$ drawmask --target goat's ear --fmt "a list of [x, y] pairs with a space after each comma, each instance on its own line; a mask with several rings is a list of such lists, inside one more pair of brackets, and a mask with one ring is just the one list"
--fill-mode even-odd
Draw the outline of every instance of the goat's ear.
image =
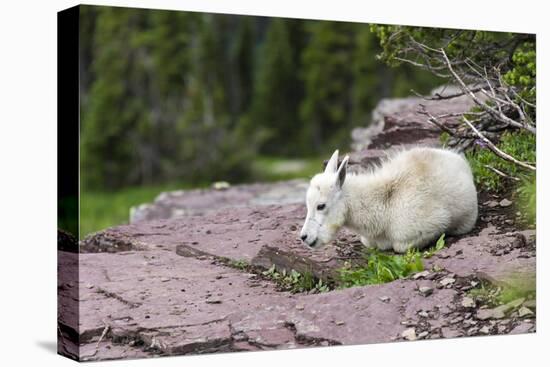
[[336, 173], [338, 165], [338, 158], [339, 152], [340, 151], [336, 150], [335, 151], [328, 162], [325, 168], [325, 173]]
[[342, 188], [345, 181], [346, 176], [347, 172], [347, 165], [349, 160], [349, 156], [347, 154], [342, 161], [337, 171], [337, 182], [336, 180], [337, 185], [340, 189]]

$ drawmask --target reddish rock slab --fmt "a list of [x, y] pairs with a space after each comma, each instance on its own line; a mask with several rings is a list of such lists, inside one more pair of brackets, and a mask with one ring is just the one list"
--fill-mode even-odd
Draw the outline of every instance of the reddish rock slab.
[[[275, 285], [252, 274], [222, 265], [208, 256], [177, 256], [172, 243], [159, 248], [154, 241], [167, 237], [144, 227], [158, 224], [142, 223], [140, 233], [158, 237], [150, 243], [146, 235], [138, 236], [144, 247], [139, 251], [130, 251], [80, 254], [78, 284], [80, 301], [78, 331], [80, 358], [85, 355], [92, 359], [117, 358], [108, 343], [114, 343], [118, 352], [122, 346], [131, 347], [126, 353], [157, 355], [191, 354], [251, 350], [280, 349], [326, 345], [375, 343], [418, 338], [422, 339], [522, 332], [522, 318], [493, 321], [476, 319], [476, 305], [464, 307], [461, 302], [465, 296], [464, 286], [481, 276], [497, 282], [518, 270], [534, 273], [534, 249], [525, 238], [530, 233], [498, 234], [491, 228], [482, 231], [479, 235], [460, 239], [425, 261], [427, 269], [438, 267], [443, 269], [381, 285], [358, 287], [317, 294], [293, 294], [277, 291]], [[270, 222], [257, 217], [251, 225], [272, 228]], [[61, 296], [70, 299], [71, 287], [60, 287]], [[291, 218], [292, 209], [288, 208], [284, 218]], [[165, 222], [167, 228], [178, 220]], [[101, 347], [92, 347], [94, 342]], [[211, 227], [211, 233], [218, 227]]]
[[[361, 287], [314, 295], [291, 294], [276, 291], [274, 284], [247, 273], [214, 264], [209, 261], [179, 256], [169, 251], [156, 250], [150, 251], [86, 254], [80, 256], [80, 288], [81, 292], [79, 329], [80, 339], [80, 360], [96, 360], [148, 355], [168, 355], [250, 350], [292, 348], [314, 345], [352, 344], [391, 341], [406, 328], [401, 322], [414, 318], [418, 310], [431, 309], [437, 305], [440, 310], [449, 308], [454, 297], [453, 289], [436, 290], [428, 298], [415, 291], [424, 281], [404, 280], [379, 286]], [[389, 302], [381, 301], [383, 296], [389, 297]]]
[[[97, 340], [108, 326], [108, 339], [120, 344], [141, 345], [142, 349], [152, 354], [179, 354], [216, 352], [242, 349], [244, 345], [233, 347], [232, 331], [227, 317], [237, 310], [249, 309], [251, 313], [274, 304], [282, 305], [292, 301], [287, 293], [276, 292], [274, 284], [258, 279], [256, 275], [242, 272], [205, 261], [179, 256], [170, 251], [156, 250], [151, 251], [86, 254], [80, 255], [80, 287], [81, 291], [79, 333], [81, 343], [88, 344]], [[105, 351], [100, 350], [92, 357], [100, 358]]]
[[[352, 131], [352, 146], [355, 151], [362, 151], [366, 149], [383, 149], [393, 146], [416, 144], [421, 145], [430, 145], [439, 144], [438, 139], [441, 132], [438, 127], [428, 122], [426, 116], [417, 112], [424, 106], [425, 110], [435, 116], [446, 114], [455, 114], [468, 111], [475, 105], [467, 95], [451, 99], [435, 101], [416, 97], [385, 99], [381, 100], [372, 112], [371, 123], [368, 128], [357, 128]], [[459, 124], [458, 117], [451, 116], [439, 119], [442, 123], [453, 126]]]
[[79, 272], [78, 253], [62, 251], [58, 251], [58, 277], [57, 281], [58, 297], [57, 301], [58, 309], [58, 320], [60, 329], [66, 327], [67, 329], [78, 330], [78, 319], [79, 289], [78, 278]]
[[[213, 189], [184, 190], [161, 193], [153, 203], [140, 205], [131, 209], [130, 216], [130, 223], [136, 223], [153, 220], [200, 215], [223, 209], [268, 205], [280, 205], [300, 203], [305, 200], [305, 193], [309, 183], [305, 180], [296, 180], [282, 182], [245, 184], [232, 186], [226, 189], [217, 190]], [[318, 162], [320, 170], [322, 162]]]
[[426, 268], [436, 265], [460, 276], [468, 276], [473, 274], [494, 283], [504, 283], [522, 280], [533, 286], [536, 272], [536, 264], [535, 249], [527, 246], [529, 236], [533, 235], [533, 231], [516, 232], [504, 234], [498, 234], [493, 226], [482, 230], [478, 235], [465, 237], [460, 239], [449, 247], [438, 252], [431, 258], [425, 261]]
[[[456, 291], [448, 289], [435, 290], [429, 297], [424, 297], [417, 291], [420, 282], [409, 280], [402, 280], [380, 285], [354, 288], [317, 295], [304, 297], [304, 311], [294, 310], [289, 318], [296, 329], [296, 334], [299, 339], [308, 340], [328, 340], [346, 345], [388, 342], [398, 339], [410, 322], [417, 325], [420, 318], [417, 314], [422, 310], [430, 310], [438, 313], [437, 319], [431, 320], [435, 325], [440, 326], [447, 316], [438, 310], [446, 310], [451, 307]], [[388, 297], [389, 301], [383, 302], [384, 297]]]
[[144, 351], [141, 348], [124, 344], [116, 344], [109, 340], [104, 341], [88, 343], [80, 346], [80, 361], [95, 361], [106, 360], [129, 359], [145, 358], [153, 356], [152, 354]]
[[[299, 238], [299, 232], [305, 217], [306, 210], [303, 204], [261, 206], [248, 208], [234, 208], [230, 210], [221, 210], [203, 215], [160, 221], [143, 222], [111, 228], [93, 235], [81, 242], [81, 252], [105, 252], [136, 251], [162, 249], [176, 252], [180, 255], [191, 257], [211, 256], [238, 261], [244, 261], [253, 265], [269, 268], [274, 265], [280, 270], [285, 269], [311, 273], [316, 277], [325, 279], [333, 275], [334, 269], [343, 265], [343, 261], [339, 258], [336, 247], [330, 245], [318, 250], [313, 250], [304, 245]], [[349, 232], [343, 232], [341, 236], [349, 236]]]

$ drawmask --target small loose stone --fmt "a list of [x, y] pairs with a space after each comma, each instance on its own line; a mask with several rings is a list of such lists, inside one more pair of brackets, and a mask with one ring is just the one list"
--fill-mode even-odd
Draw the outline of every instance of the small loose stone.
[[429, 333], [427, 331], [423, 331], [425, 332], [420, 332], [422, 333], [418, 334], [418, 338], [426, 338], [424, 337], [428, 336]]
[[503, 311], [497, 308], [493, 309], [481, 309], [477, 312], [476, 316], [479, 320], [496, 319], [500, 319], [505, 317], [505, 315]]
[[475, 302], [472, 298], [468, 297], [464, 297], [461, 303], [463, 307], [468, 308], [476, 307], [475, 306]]
[[519, 309], [518, 314], [519, 317], [525, 317], [534, 315], [533, 311], [532, 311], [528, 308], [524, 306]]
[[409, 328], [404, 331], [403, 330], [402, 337], [405, 339], [411, 341], [417, 340], [417, 336], [414, 328]]
[[490, 330], [491, 329], [487, 326], [483, 326], [480, 330], [479, 328], [479, 332], [483, 334], [489, 334]]
[[443, 286], [447, 286], [455, 283], [455, 279], [450, 277], [446, 277], [440, 281], [440, 284]]
[[421, 317], [428, 318], [429, 316], [429, 314], [425, 311], [422, 311], [418, 312], [418, 315]]
[[511, 205], [512, 205], [512, 201], [509, 200], [505, 198], [506, 199], [501, 200], [499, 204], [502, 207], [507, 207]]
[[424, 278], [430, 274], [430, 272], [426, 270], [424, 271], [423, 271], [416, 273], [413, 275], [413, 279], [415, 279]]
[[421, 294], [426, 297], [432, 294], [433, 292], [433, 288], [425, 286], [423, 286], [418, 289]]

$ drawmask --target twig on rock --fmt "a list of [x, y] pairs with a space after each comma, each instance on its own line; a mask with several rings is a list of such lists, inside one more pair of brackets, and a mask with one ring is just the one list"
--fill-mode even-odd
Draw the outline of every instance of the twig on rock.
[[106, 324], [101, 335], [96, 344], [96, 347], [94, 353], [88, 357], [90, 357], [94, 356], [98, 353], [99, 349], [99, 346], [104, 337], [105, 337], [110, 329], [110, 326]]
[[426, 110], [426, 106], [421, 104], [420, 103], [420, 108], [417, 112], [417, 113], [428, 116], [428, 121], [435, 125], [442, 130], [448, 133], [452, 136], [456, 136], [457, 132], [447, 126], [443, 123], [439, 121], [437, 117], [434, 116]]
[[[425, 96], [419, 93], [416, 90], [412, 89], [410, 91], [417, 96], [422, 98], [425, 100], [435, 101], [452, 99], [460, 97], [466, 95], [466, 92], [463, 91], [451, 94], [444, 95], [436, 92], [433, 96]], [[470, 90], [475, 93], [476, 93], [484, 89], [482, 88], [484, 87], [477, 87]]]

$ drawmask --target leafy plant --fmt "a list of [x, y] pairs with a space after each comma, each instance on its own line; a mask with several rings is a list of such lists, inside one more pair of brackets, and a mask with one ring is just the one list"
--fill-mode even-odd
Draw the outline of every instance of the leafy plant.
[[[507, 179], [493, 171], [488, 166], [505, 173], [510, 176], [525, 180], [530, 180], [531, 174], [517, 166], [496, 156], [493, 152], [481, 145], [480, 145], [472, 151], [467, 153], [466, 156], [471, 166], [476, 184], [481, 188], [492, 191], [502, 191], [506, 186]], [[522, 161], [529, 162], [536, 162], [536, 136], [526, 132], [504, 132], [501, 137], [498, 148]]]
[[509, 275], [499, 286], [486, 281], [481, 281], [478, 286], [468, 291], [468, 294], [480, 303], [491, 306], [495, 306], [508, 303], [519, 298], [532, 299], [536, 299], [536, 288], [535, 279], [532, 277], [526, 277], [523, 275]]
[[[503, 77], [505, 82], [509, 85], [519, 90], [517, 100], [523, 99], [534, 105], [536, 101], [536, 53], [535, 44], [531, 42], [526, 42], [515, 50], [512, 56], [513, 67]], [[528, 112], [535, 114], [536, 113], [535, 109], [530, 109]]]
[[423, 252], [423, 257], [425, 258], [429, 258], [435, 254], [438, 251], [444, 248], [445, 246], [445, 234], [442, 234], [437, 241], [435, 246], [428, 249]]
[[416, 249], [410, 249], [403, 255], [386, 253], [376, 249], [370, 249], [365, 252], [364, 257], [366, 265], [353, 267], [348, 264], [339, 270], [339, 281], [342, 288], [357, 286], [377, 284], [390, 282], [398, 279], [407, 277], [414, 273], [424, 270], [424, 266], [422, 262], [422, 258], [429, 258], [445, 247], [445, 234], [442, 234], [439, 238], [434, 246], [422, 252]]
[[246, 260], [242, 260], [230, 260], [228, 264], [231, 267], [241, 270], [245, 270], [250, 266], [248, 262]]
[[365, 253], [366, 265], [354, 268], [347, 266], [340, 269], [340, 284], [343, 288], [356, 286], [385, 283], [409, 276], [411, 274], [423, 270], [424, 268], [421, 258], [421, 254], [416, 250], [409, 250], [405, 255], [397, 255], [386, 253], [376, 249], [370, 249]]
[[262, 273], [263, 275], [277, 283], [281, 289], [289, 291], [293, 293], [307, 292], [318, 293], [330, 291], [329, 285], [321, 279], [316, 279], [311, 272], [307, 272], [301, 273], [293, 269], [289, 273], [284, 268], [280, 273], [274, 265]]

